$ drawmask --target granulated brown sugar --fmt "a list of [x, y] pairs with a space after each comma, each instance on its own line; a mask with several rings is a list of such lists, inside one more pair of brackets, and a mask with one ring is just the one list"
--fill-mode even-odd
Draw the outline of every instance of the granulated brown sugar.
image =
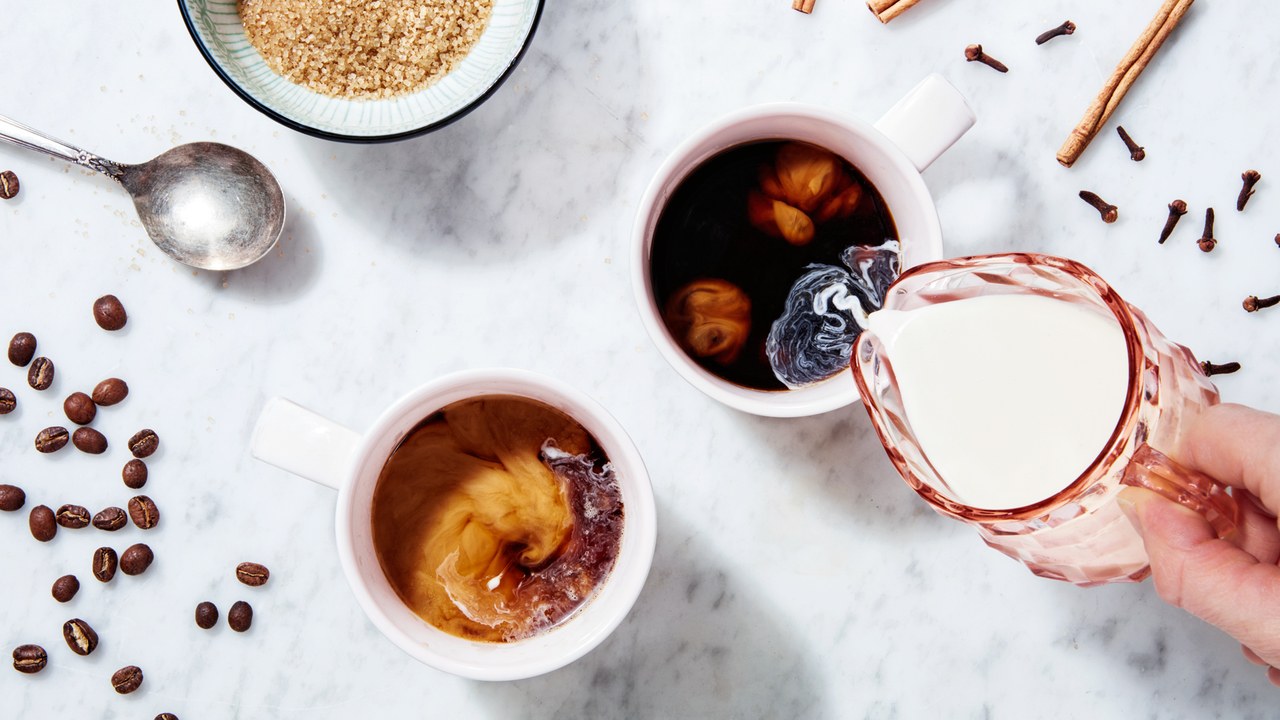
[[249, 39], [273, 70], [296, 83], [326, 95], [349, 98], [383, 98], [418, 91], [441, 79], [460, 63], [482, 35], [492, 12], [493, 0], [238, 0], [237, 7]]

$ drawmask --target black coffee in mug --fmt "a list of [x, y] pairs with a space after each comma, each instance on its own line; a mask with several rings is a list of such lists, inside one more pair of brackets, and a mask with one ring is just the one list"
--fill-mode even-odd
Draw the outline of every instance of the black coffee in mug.
[[771, 140], [734, 146], [707, 159], [679, 183], [661, 212], [653, 236], [650, 265], [653, 288], [665, 326], [680, 347], [701, 366], [718, 377], [746, 388], [780, 391], [814, 384], [845, 370], [867, 314], [879, 308], [887, 288], [900, 271], [896, 224], [878, 191], [852, 164], [826, 149], [797, 141]]

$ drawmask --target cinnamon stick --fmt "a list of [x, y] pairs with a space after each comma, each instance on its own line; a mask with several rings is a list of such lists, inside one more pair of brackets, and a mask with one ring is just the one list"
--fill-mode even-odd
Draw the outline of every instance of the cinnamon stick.
[[1164, 0], [1159, 11], [1119, 64], [1080, 122], [1073, 130], [1058, 152], [1057, 159], [1064, 166], [1071, 167], [1114, 112], [1132, 85], [1149, 63], [1169, 35], [1177, 26], [1194, 0]]
[[887, 23], [897, 17], [917, 4], [920, 0], [869, 0], [867, 4], [872, 13], [883, 23]]
[[808, 14], [813, 11], [816, 0], [793, 0], [792, 9]]

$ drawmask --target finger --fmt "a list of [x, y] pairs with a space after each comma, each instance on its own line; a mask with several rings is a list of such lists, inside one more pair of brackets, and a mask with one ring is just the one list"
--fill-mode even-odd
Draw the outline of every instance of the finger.
[[1280, 416], [1233, 404], [1223, 404], [1207, 408], [1192, 419], [1179, 447], [1179, 460], [1225, 484], [1247, 489], [1272, 510], [1280, 509], [1280, 430]]
[[1230, 634], [1270, 665], [1280, 665], [1280, 568], [1273, 564], [1262, 564], [1238, 547], [1218, 538], [1203, 516], [1145, 489], [1125, 488], [1121, 493], [1121, 505], [1143, 535], [1157, 591], [1166, 602], [1181, 607]]
[[1249, 492], [1245, 490], [1234, 490], [1232, 494], [1237, 498], [1240, 511], [1240, 521], [1236, 535], [1230, 541], [1254, 557], [1259, 563], [1276, 564], [1280, 559], [1280, 529], [1277, 525], [1276, 519], [1262, 510]]
[[1274, 667], [1269, 667], [1267, 672], [1268, 678], [1273, 685], [1280, 687], [1280, 670]]
[[1258, 665], [1267, 665], [1266, 661], [1259, 656], [1246, 646], [1242, 644], [1241, 648], [1245, 657], [1252, 663]]

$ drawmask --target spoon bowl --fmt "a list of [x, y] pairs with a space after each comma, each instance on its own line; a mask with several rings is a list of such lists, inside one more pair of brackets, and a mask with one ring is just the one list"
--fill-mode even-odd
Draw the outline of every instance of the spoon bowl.
[[140, 220], [155, 244], [167, 254], [182, 263], [207, 270], [232, 270], [251, 265], [271, 251], [281, 234], [285, 218], [285, 203], [282, 190], [269, 170], [255, 158], [233, 147], [217, 143], [199, 142], [178, 146], [143, 164], [121, 167], [120, 182], [131, 195]]
[[116, 163], [50, 137], [13, 120], [0, 116], [0, 139], [101, 172], [120, 183], [131, 196], [140, 220], [153, 242], [170, 257], [186, 265], [215, 272], [244, 268], [265, 256], [275, 245], [284, 227], [286, 207], [282, 190], [272, 173], [254, 157], [234, 147], [212, 142], [188, 143], [172, 149], [147, 162], [134, 165]]

